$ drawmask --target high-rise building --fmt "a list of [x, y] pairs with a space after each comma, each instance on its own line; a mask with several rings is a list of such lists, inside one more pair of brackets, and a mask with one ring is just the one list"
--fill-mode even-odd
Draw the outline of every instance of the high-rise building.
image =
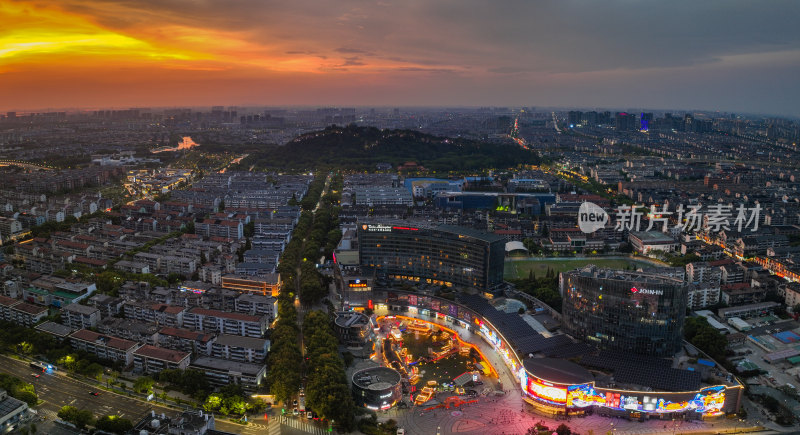
[[643, 131], [648, 131], [653, 120], [653, 113], [648, 113], [642, 112], [640, 116], [640, 130]]
[[578, 125], [582, 123], [583, 115], [584, 114], [580, 111], [569, 111], [568, 114], [568, 123], [571, 128]]
[[617, 112], [614, 119], [615, 125], [615, 129], [618, 131], [635, 131], [637, 126], [636, 125], [636, 115], [623, 112]]
[[679, 279], [656, 274], [606, 269], [600, 269], [592, 265], [586, 268], [562, 273], [560, 277], [560, 288], [563, 299], [563, 324], [566, 331], [574, 337], [603, 349], [613, 349], [627, 352], [657, 356], [671, 356], [681, 348], [682, 333], [687, 303], [687, 284]]
[[360, 265], [363, 272], [408, 281], [450, 286], [470, 287], [485, 291], [496, 289], [503, 283], [503, 274], [505, 250], [505, 239], [501, 236], [463, 227], [443, 225], [428, 228], [408, 225], [363, 224], [359, 228], [358, 236]]

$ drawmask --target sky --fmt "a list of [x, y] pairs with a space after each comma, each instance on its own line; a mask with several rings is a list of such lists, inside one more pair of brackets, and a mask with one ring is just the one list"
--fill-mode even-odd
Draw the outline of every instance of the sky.
[[543, 106], [636, 109], [695, 109], [800, 116], [800, 1], [792, 0], [401, 0], [143, 0], [90, 0], [24, 1], [0, 0], [0, 110], [45, 110], [51, 108], [140, 107], [234, 105], [443, 106]]

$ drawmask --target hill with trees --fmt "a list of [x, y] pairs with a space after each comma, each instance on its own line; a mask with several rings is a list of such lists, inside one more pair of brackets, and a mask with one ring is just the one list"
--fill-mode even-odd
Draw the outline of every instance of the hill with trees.
[[301, 135], [283, 146], [269, 149], [261, 153], [253, 154], [241, 163], [241, 167], [248, 167], [254, 164], [259, 167], [303, 170], [336, 168], [357, 169], [374, 169], [377, 163], [389, 163], [396, 167], [411, 160], [431, 171], [456, 171], [489, 168], [506, 168], [524, 164], [539, 164], [539, 155], [533, 151], [523, 149], [513, 143], [505, 144], [489, 143], [467, 139], [440, 137], [409, 130], [383, 130], [373, 127], [360, 127], [351, 125], [345, 127], [331, 126], [321, 131]]

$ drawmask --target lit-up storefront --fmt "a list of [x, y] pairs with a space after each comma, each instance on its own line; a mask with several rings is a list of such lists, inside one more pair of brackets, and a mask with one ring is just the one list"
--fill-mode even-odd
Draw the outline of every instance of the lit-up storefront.
[[553, 414], [577, 414], [593, 412], [603, 415], [625, 416], [631, 418], [670, 418], [681, 415], [688, 419], [712, 417], [737, 411], [741, 402], [742, 386], [738, 384], [709, 386], [693, 391], [680, 392], [627, 390], [598, 387], [589, 371], [567, 360], [543, 358], [521, 358], [497, 329], [489, 322], [470, 308], [445, 299], [396, 291], [388, 291], [384, 300], [381, 294], [373, 294], [380, 302], [376, 307], [407, 313], [410, 317], [427, 318], [437, 318], [469, 329], [481, 336], [498, 354], [517, 379], [525, 401], [541, 411]]

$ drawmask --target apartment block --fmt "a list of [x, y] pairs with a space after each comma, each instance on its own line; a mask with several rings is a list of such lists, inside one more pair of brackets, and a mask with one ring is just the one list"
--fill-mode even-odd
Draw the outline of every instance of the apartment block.
[[253, 363], [263, 363], [269, 350], [269, 340], [251, 337], [246, 337], [224, 334], [219, 334], [212, 345], [212, 356], [216, 358], [220, 358], [233, 361]]
[[263, 336], [267, 329], [267, 316], [254, 316], [238, 313], [226, 312], [195, 307], [189, 310], [184, 316], [184, 327], [196, 330], [213, 333], [221, 333], [259, 338]]
[[130, 365], [133, 361], [133, 352], [141, 346], [136, 342], [102, 334], [85, 329], [81, 329], [70, 335], [70, 343], [74, 349], [82, 350], [95, 355], [99, 358], [122, 362], [126, 366]]
[[100, 309], [86, 305], [72, 303], [61, 309], [61, 315], [62, 323], [67, 326], [74, 329], [86, 329], [96, 327], [101, 317]]
[[134, 362], [134, 367], [137, 372], [144, 373], [149, 375], [156, 374], [167, 369], [186, 369], [190, 361], [190, 353], [177, 350], [161, 348], [149, 345], [144, 345], [133, 352]]

